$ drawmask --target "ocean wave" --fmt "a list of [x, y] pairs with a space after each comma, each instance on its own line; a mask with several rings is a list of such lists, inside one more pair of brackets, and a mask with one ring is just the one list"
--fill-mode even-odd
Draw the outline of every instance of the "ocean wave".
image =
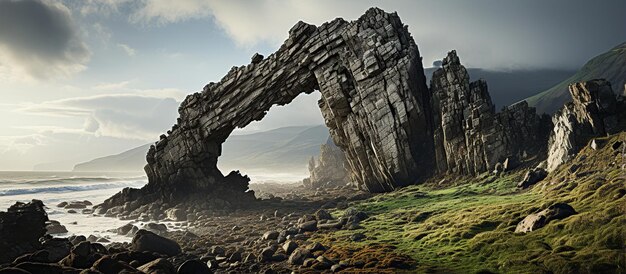
[[[6, 189], [0, 190], [0, 196], [9, 196], [30, 194], [51, 193], [70, 192], [87, 191], [103, 189], [119, 188], [128, 187], [139, 187], [145, 185], [148, 181], [138, 181], [121, 181], [113, 183], [86, 184], [80, 185], [73, 185], [49, 186], [47, 187], [45, 186], [33, 188], [16, 188]], [[86, 180], [82, 180], [83, 182]]]
[[46, 184], [60, 184], [75, 183], [96, 182], [119, 181], [135, 181], [146, 178], [145, 174], [144, 176], [136, 176], [123, 178], [117, 177], [100, 176], [88, 177], [73, 176], [69, 177], [62, 178], [55, 176], [51, 176], [47, 178], [27, 179], [0, 179], [0, 184], [39, 184], [37, 185]]

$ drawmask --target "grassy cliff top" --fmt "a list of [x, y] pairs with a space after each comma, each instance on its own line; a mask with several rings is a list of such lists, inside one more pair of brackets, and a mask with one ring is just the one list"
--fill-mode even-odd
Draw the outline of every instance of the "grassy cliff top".
[[[424, 185], [407, 187], [396, 192], [378, 195], [368, 200], [357, 202], [350, 205], [366, 212], [371, 217], [362, 223], [363, 228], [355, 230], [342, 230], [318, 236], [322, 242], [334, 242], [331, 253], [354, 261], [376, 258], [378, 251], [383, 259], [384, 253], [392, 250], [398, 254], [405, 254], [415, 260], [417, 267], [410, 272], [439, 273], [624, 273], [626, 264], [626, 250], [624, 244], [626, 233], [626, 132], [599, 140], [600, 148], [594, 150], [587, 146], [571, 161], [563, 165], [541, 182], [526, 190], [519, 190], [514, 186], [521, 180], [525, 170], [517, 170], [500, 175], [484, 174], [476, 178], [451, 177], [435, 179]], [[523, 218], [558, 202], [569, 203], [578, 213], [565, 219], [552, 221], [544, 227], [525, 234], [515, 233], [515, 227]], [[348, 237], [356, 233], [363, 233], [367, 237], [364, 241], [354, 242]], [[614, 150], [611, 145], [620, 141], [625, 142], [619, 150]], [[342, 212], [337, 210], [333, 215], [340, 216]]]

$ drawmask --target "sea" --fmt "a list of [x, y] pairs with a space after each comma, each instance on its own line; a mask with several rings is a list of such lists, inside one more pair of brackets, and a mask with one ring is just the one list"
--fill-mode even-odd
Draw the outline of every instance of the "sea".
[[66, 209], [56, 207], [60, 202], [81, 201], [87, 200], [97, 205], [126, 187], [140, 188], [148, 183], [145, 174], [137, 173], [103, 172], [66, 172], [22, 171], [0, 171], [0, 211], [5, 211], [9, 207], [17, 202], [27, 202], [33, 199], [43, 200], [49, 219], [58, 221], [67, 228], [68, 233], [56, 235], [62, 237], [74, 235], [94, 236], [106, 238], [113, 242], [130, 242], [130, 237], [117, 235], [107, 230], [118, 228], [130, 222], [140, 227], [144, 224], [89, 214], [76, 213], [68, 213]]
[[[67, 228], [68, 233], [54, 235], [54, 236], [65, 237], [73, 235], [83, 235], [87, 237], [91, 235], [105, 238], [113, 242], [129, 242], [131, 238], [124, 236], [118, 235], [110, 231], [129, 223], [141, 228], [146, 224], [142, 222], [126, 220], [80, 213], [82, 209], [75, 210], [79, 213], [69, 213], [67, 209], [56, 207], [61, 202], [81, 201], [88, 200], [94, 205], [100, 204], [105, 200], [126, 187], [139, 188], [147, 184], [148, 180], [144, 173], [101, 172], [17, 171], [0, 171], [0, 211], [6, 211], [9, 207], [17, 202], [28, 202], [33, 199], [42, 200], [45, 206], [49, 219], [58, 221]], [[305, 172], [287, 173], [280, 173], [264, 170], [247, 170], [243, 173], [251, 176], [251, 183], [287, 183], [296, 182], [307, 176]], [[171, 230], [180, 229], [185, 223], [163, 222]]]

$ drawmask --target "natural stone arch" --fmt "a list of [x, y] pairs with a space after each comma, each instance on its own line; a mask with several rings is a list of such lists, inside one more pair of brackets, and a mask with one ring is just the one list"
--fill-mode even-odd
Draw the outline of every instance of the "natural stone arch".
[[226, 177], [216, 166], [222, 144], [235, 128], [243, 128], [252, 121], [261, 120], [272, 106], [288, 104], [299, 94], [320, 91], [322, 96], [319, 105], [334, 142], [345, 152], [352, 172], [352, 179], [365, 189], [374, 192], [390, 191], [430, 175], [433, 170], [433, 143], [432, 139], [429, 94], [417, 45], [397, 15], [386, 13], [379, 9], [373, 8], [353, 23], [337, 19], [317, 27], [301, 22], [297, 23], [289, 32], [289, 37], [279, 49], [267, 58], [255, 54], [250, 65], [232, 68], [219, 83], [210, 83], [200, 92], [189, 95], [180, 105], [178, 122], [148, 151], [146, 171], [150, 182], [140, 191], [128, 190], [110, 201], [149, 195], [175, 201], [192, 193], [211, 193], [239, 200], [247, 189], [248, 179], [233, 171]]

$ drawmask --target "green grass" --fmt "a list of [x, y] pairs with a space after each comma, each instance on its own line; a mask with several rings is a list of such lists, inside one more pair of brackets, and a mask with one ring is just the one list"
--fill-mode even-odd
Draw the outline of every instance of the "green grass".
[[[612, 151], [610, 144], [618, 139], [626, 140], [626, 132], [607, 140], [606, 148], [595, 152], [587, 148], [580, 153], [576, 159], [563, 166], [539, 184], [528, 190], [522, 191], [515, 188], [516, 182], [522, 178], [523, 170], [497, 177], [487, 174], [474, 178], [448, 179], [447, 187], [442, 187], [432, 182], [425, 185], [407, 187], [396, 192], [379, 195], [365, 201], [357, 202], [351, 205], [368, 213], [372, 217], [362, 223], [363, 229], [351, 231], [341, 230], [325, 235], [322, 240], [332, 240], [335, 244], [357, 249], [381, 245], [391, 245], [396, 253], [408, 255], [416, 261], [418, 272], [445, 273], [472, 273], [486, 270], [497, 273], [625, 273], [625, 254], [624, 243], [626, 224], [626, 173], [621, 166], [626, 160]], [[526, 216], [558, 202], [565, 202], [574, 207], [578, 214], [562, 220], [553, 221], [541, 229], [525, 234], [514, 233], [516, 225]], [[364, 233], [368, 238], [362, 242], [351, 242], [348, 237], [357, 232]], [[574, 175], [568, 172], [569, 166], [578, 163], [583, 165]], [[337, 211], [333, 215], [340, 216], [343, 212]]]

